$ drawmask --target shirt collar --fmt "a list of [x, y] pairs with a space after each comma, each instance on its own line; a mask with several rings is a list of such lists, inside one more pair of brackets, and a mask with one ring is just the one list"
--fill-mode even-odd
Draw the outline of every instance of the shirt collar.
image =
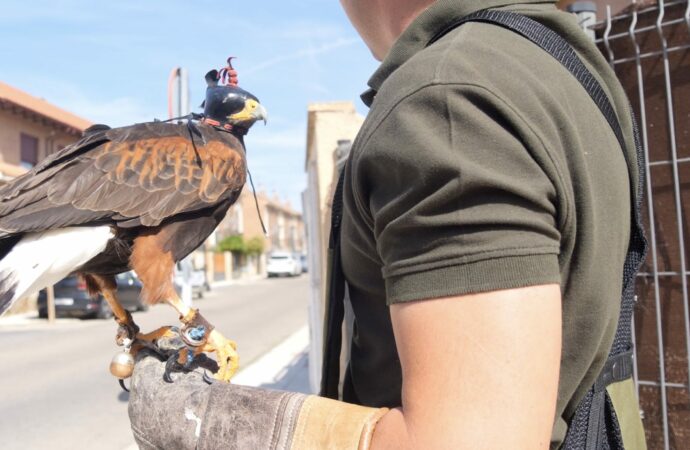
[[391, 74], [418, 52], [424, 49], [429, 41], [439, 30], [453, 21], [483, 9], [494, 8], [518, 4], [537, 3], [556, 3], [556, 0], [437, 0], [414, 20], [401, 35], [395, 43], [377, 70], [373, 74], [368, 83], [370, 89], [363, 93], [361, 97], [366, 106], [370, 106], [376, 93]]

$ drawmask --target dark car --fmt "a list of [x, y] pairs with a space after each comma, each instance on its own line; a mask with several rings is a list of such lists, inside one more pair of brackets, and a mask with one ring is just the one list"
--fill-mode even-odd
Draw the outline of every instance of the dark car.
[[[112, 312], [101, 294], [95, 297], [90, 296], [86, 288], [86, 283], [77, 276], [70, 276], [57, 283], [54, 287], [55, 306], [56, 316], [108, 318], [112, 317]], [[127, 272], [116, 276], [118, 298], [123, 307], [131, 311], [142, 311], [148, 308], [139, 297], [143, 285], [133, 272]], [[47, 297], [46, 290], [42, 290], [39, 294], [37, 305], [39, 318], [47, 318]]]

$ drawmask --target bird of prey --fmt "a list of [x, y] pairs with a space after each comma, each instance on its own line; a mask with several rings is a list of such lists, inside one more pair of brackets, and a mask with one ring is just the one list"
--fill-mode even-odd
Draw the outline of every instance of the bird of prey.
[[181, 364], [204, 352], [217, 352], [218, 370], [216, 378], [228, 381], [236, 371], [238, 359], [235, 344], [223, 336], [195, 310], [185, 305], [174, 290], [173, 273], [175, 264], [201, 245], [223, 218], [242, 190], [247, 171], [243, 136], [257, 120], [266, 120], [266, 111], [255, 96], [237, 86], [235, 73], [230, 65], [229, 71], [235, 74], [227, 84], [218, 83], [219, 71], [213, 70], [206, 74], [207, 87], [203, 113], [187, 118], [187, 122], [169, 123], [157, 121], [118, 128], [96, 125], [86, 130], [81, 140], [53, 154], [24, 175], [0, 188], [0, 315], [17, 299], [33, 293], [73, 273], [81, 274], [92, 294], [101, 293], [111, 308], [118, 323], [117, 344], [129, 346], [134, 342], [151, 342], [170, 333], [168, 326], [147, 334], [140, 333], [130, 314], [118, 302], [114, 275], [134, 269], [143, 284], [142, 296], [148, 304], [167, 302], [179, 312], [182, 325], [182, 337], [187, 345], [176, 358]]

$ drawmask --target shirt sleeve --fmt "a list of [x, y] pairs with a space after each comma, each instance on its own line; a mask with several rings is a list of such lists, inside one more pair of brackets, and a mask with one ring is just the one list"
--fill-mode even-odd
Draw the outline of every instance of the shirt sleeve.
[[557, 227], [559, 211], [553, 173], [549, 176], [543, 167], [551, 164], [543, 158], [547, 152], [529, 150], [539, 141], [530, 128], [511, 107], [489, 92], [476, 86], [452, 85], [431, 85], [423, 88], [401, 100], [389, 111], [366, 139], [353, 181], [355, 198], [365, 211], [373, 227], [378, 255], [382, 262], [388, 304], [392, 303], [560, 282], [559, 262], [560, 234]]

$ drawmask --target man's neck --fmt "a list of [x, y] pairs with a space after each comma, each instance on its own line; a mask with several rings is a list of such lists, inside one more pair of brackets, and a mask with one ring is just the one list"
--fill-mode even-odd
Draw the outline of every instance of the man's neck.
[[382, 34], [381, 43], [377, 46], [380, 50], [373, 55], [379, 60], [383, 60], [394, 44], [407, 27], [424, 11], [437, 0], [382, 0], [390, 4], [385, 8], [386, 16], [382, 18], [385, 26], [384, 33]]

